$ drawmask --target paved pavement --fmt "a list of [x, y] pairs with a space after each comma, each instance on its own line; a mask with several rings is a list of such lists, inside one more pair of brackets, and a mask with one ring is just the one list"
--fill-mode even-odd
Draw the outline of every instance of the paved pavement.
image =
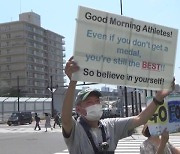
[[[45, 132], [45, 120], [41, 120], [40, 124], [41, 130], [39, 131], [37, 127], [36, 132], [34, 129], [35, 125], [35, 121], [31, 122], [33, 123], [29, 125], [29, 124], [13, 126], [14, 125], [10, 126], [9, 126], [5, 123], [6, 124], [1, 124], [0, 127], [0, 133], [23, 133], [27, 132], [25, 133], [40, 132]], [[56, 129], [52, 129], [51, 131], [51, 128], [48, 128], [48, 132], [62, 132], [61, 128], [58, 128], [60, 127], [56, 125]], [[54, 120], [51, 120], [51, 126], [53, 126], [54, 122]]]
[[[117, 147], [115, 151], [115, 154], [125, 153], [126, 154], [138, 154], [140, 153], [140, 149], [139, 148], [141, 143], [146, 139], [141, 133], [143, 126], [141, 126], [136, 129], [136, 133], [129, 137], [125, 138], [121, 140], [119, 140]], [[44, 125], [45, 121], [43, 119], [40, 124], [41, 128], [42, 128], [41, 131], [34, 131], [35, 122], [34, 122], [30, 125], [25, 125], [15, 126], [10, 126], [10, 127], [5, 124], [0, 125], [0, 133], [37, 133], [44, 133], [45, 130]], [[170, 134], [170, 139], [169, 139], [171, 143], [173, 143], [176, 147], [180, 147], [180, 141], [179, 139], [180, 133], [173, 133], [175, 134]], [[51, 133], [62, 132], [61, 127], [60, 129], [57, 125], [56, 129], [53, 129], [51, 132], [51, 129], [48, 129], [48, 133]], [[63, 149], [65, 150], [60, 150], [59, 152], [53, 153], [56, 154], [68, 154], [68, 152], [67, 148]], [[53, 122], [54, 122], [52, 119], [51, 123], [53, 126]], [[67, 146], [63, 146], [65, 147]]]
[[[117, 147], [115, 151], [115, 154], [120, 154], [124, 153], [129, 154], [139, 154], [140, 152], [140, 145], [146, 138], [144, 136], [136, 134], [137, 135], [134, 135], [130, 137], [125, 138], [121, 140], [119, 140]], [[171, 143], [173, 143], [176, 147], [180, 147], [180, 143], [179, 136], [170, 136], [170, 139], [169, 139]]]
[[[135, 134], [139, 135], [137, 134], [141, 135], [143, 133], [141, 133], [143, 128], [143, 124], [142, 126], [137, 127], [135, 133]], [[45, 121], [46, 120], [41, 120], [40, 125], [43, 131], [44, 128], [45, 122]], [[180, 136], [180, 132], [171, 134], [169, 135], [173, 136]], [[0, 122], [0, 127], [4, 127], [2, 126], [6, 125], [6, 123], [1, 121]], [[23, 128], [21, 130], [24, 130], [23, 126], [24, 127], [28, 127], [28, 125], [20, 125], [22, 126], [19, 126]], [[31, 127], [34, 127], [35, 125], [35, 121], [33, 121], [33, 124], [32, 122]], [[53, 118], [51, 121], [51, 125], [53, 126], [54, 122]], [[34, 130], [30, 128], [28, 128], [25, 130], [29, 129], [30, 132], [30, 129], [33, 133]], [[57, 131], [57, 129], [53, 130], [56, 131]], [[20, 132], [22, 131], [19, 131], [19, 133]], [[58, 127], [57, 125], [56, 127]]]
[[[121, 140], [119, 140], [116, 150], [115, 149], [115, 154], [139, 154], [140, 152], [140, 145], [146, 138], [144, 136], [137, 134], [135, 134], [131, 136], [123, 139]], [[180, 148], [180, 143], [179, 136], [170, 136], [170, 142], [174, 144], [173, 145]], [[61, 152], [57, 153], [54, 154], [68, 154], [68, 150], [66, 149]]]

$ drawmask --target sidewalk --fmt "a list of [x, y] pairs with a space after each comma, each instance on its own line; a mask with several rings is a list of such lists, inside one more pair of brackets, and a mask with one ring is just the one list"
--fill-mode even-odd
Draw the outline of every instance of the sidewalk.
[[143, 125], [138, 127], [134, 130], [136, 130], [135, 134], [142, 134]]

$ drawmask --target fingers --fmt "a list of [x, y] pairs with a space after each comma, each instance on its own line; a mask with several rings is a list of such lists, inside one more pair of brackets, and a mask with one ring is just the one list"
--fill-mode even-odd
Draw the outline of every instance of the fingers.
[[163, 131], [162, 136], [161, 134], [162, 138], [164, 138], [166, 140], [170, 139], [169, 138], [169, 132], [168, 132], [166, 127]]
[[76, 62], [75, 62], [71, 60], [72, 61], [68, 61], [66, 65], [65, 70], [72, 70], [73, 72], [77, 70], [78, 70], [79, 67]]
[[166, 127], [163, 131], [164, 132], [168, 132]]
[[65, 69], [65, 74], [69, 77], [67, 78], [71, 79], [72, 73], [77, 72], [79, 70], [79, 66], [77, 64], [73, 59], [74, 59], [73, 55], [68, 61], [66, 64]]
[[71, 58], [67, 61], [72, 61], [74, 57], [73, 55], [72, 57], [69, 57]]
[[71, 74], [77, 71], [78, 71], [79, 67], [77, 66], [69, 66], [71, 67], [66, 67], [65, 72], [66, 74], [71, 76]]
[[175, 88], [175, 79], [174, 77], [171, 83], [171, 89], [167, 90], [157, 91], [156, 96], [157, 100], [161, 101], [162, 100], [172, 92]]

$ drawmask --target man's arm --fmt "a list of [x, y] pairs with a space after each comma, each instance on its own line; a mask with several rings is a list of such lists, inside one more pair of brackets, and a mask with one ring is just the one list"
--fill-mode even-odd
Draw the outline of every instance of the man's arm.
[[62, 108], [62, 126], [64, 130], [67, 135], [70, 134], [70, 133], [72, 129], [72, 114], [73, 102], [75, 90], [76, 85], [76, 81], [70, 81], [70, 83], [66, 93]]
[[[133, 120], [132, 129], [144, 124], [148, 122], [147, 121], [151, 118], [158, 107], [157, 102], [154, 102], [154, 99], [139, 115], [135, 116], [134, 116]], [[159, 91], [157, 92], [155, 97], [158, 102], [162, 102], [163, 101], [165, 97], [169, 95], [171, 91], [165, 90], [161, 91]], [[173, 79], [172, 86], [172, 90], [174, 90], [175, 84]]]
[[169, 132], [167, 131], [167, 127], [163, 132], [161, 136], [160, 144], [159, 144], [156, 154], [164, 154], [165, 146], [166, 148], [166, 143], [168, 142], [169, 138]]
[[180, 149], [176, 147], [173, 147], [172, 150], [173, 154], [180, 154]]
[[65, 68], [65, 72], [68, 77], [70, 80], [69, 86], [66, 92], [65, 97], [63, 102], [61, 118], [62, 122], [62, 126], [67, 136], [68, 135], [71, 133], [72, 127], [72, 112], [74, 95], [77, 81], [72, 81], [71, 79], [72, 73], [73, 73], [79, 70], [79, 68], [75, 62], [73, 61], [73, 57], [71, 57], [67, 63]]

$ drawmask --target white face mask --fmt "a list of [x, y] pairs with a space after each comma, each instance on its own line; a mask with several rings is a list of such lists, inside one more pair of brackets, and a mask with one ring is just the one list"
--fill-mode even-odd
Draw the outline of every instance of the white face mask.
[[100, 120], [101, 117], [103, 113], [102, 109], [102, 105], [100, 104], [94, 104], [96, 105], [92, 105], [86, 108], [87, 115], [84, 117], [88, 120], [93, 121]]

